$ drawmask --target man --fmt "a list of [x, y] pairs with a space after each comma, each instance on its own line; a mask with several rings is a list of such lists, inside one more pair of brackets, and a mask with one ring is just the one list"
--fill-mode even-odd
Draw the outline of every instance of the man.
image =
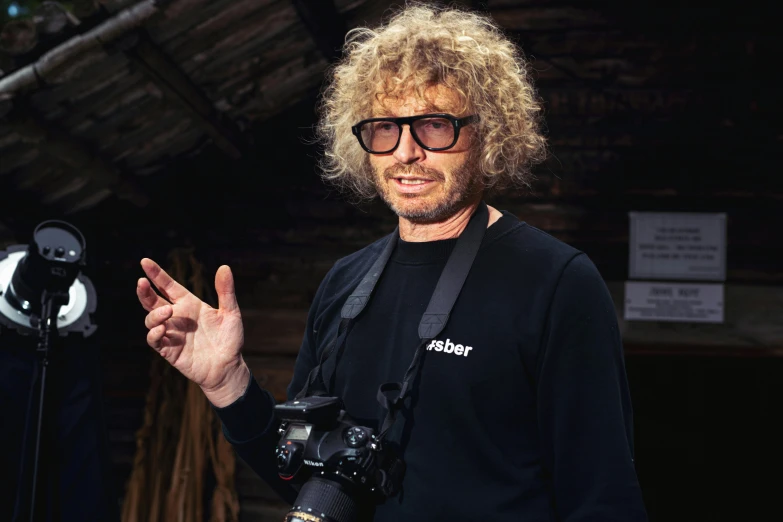
[[[614, 307], [599, 273], [584, 254], [490, 206], [485, 235], [445, 329], [428, 345], [411, 400], [406, 402], [391, 437], [407, 465], [401, 493], [376, 507], [373, 521], [474, 520], [521, 521], [646, 521], [633, 461], [631, 407]], [[312, 305], [288, 398], [296, 396], [337, 332], [342, 306], [390, 241], [396, 244], [367, 306], [351, 325], [339, 363], [325, 370], [333, 394], [342, 398], [347, 412], [362, 425], [378, 429], [383, 412], [375, 398], [380, 383], [401, 380], [419, 342], [417, 328], [450, 253], [488, 190], [526, 182], [530, 166], [543, 156], [544, 140], [538, 130], [539, 105], [519, 53], [490, 20], [470, 13], [417, 6], [404, 9], [378, 30], [359, 29], [349, 35], [343, 61], [336, 67], [322, 104], [319, 132], [325, 144], [324, 177], [364, 198], [378, 194], [399, 217], [399, 237], [393, 234], [337, 262], [321, 284]], [[150, 260], [142, 260], [143, 269], [165, 298], [157, 296], [146, 279], [139, 280], [137, 295], [147, 311], [148, 343], [185, 375], [200, 385], [224, 422], [224, 432], [241, 456], [290, 502], [297, 493], [277, 476], [273, 450], [278, 439], [271, 396], [257, 386], [241, 357], [242, 325], [229, 268], [220, 266], [215, 279], [220, 308], [214, 310], [194, 297]]]

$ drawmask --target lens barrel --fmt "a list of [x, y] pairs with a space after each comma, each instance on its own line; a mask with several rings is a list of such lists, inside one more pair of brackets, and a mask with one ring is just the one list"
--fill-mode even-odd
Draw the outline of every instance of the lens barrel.
[[344, 485], [339, 482], [319, 477], [314, 477], [304, 483], [296, 500], [293, 507], [285, 517], [284, 522], [295, 522], [300, 520], [310, 522], [356, 522], [359, 511], [357, 503], [348, 493]]

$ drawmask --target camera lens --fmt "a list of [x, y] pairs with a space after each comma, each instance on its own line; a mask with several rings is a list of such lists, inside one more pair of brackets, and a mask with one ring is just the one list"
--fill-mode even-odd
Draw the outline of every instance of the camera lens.
[[314, 477], [304, 483], [296, 500], [293, 507], [286, 516], [283, 522], [323, 522], [327, 521], [342, 522], [356, 522], [358, 515], [358, 506], [355, 500], [346, 490], [344, 485], [334, 480], [330, 480]]

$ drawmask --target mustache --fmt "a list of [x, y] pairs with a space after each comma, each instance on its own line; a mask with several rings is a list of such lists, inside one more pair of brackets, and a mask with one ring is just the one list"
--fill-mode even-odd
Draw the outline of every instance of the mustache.
[[395, 164], [385, 169], [383, 175], [385, 180], [393, 179], [402, 176], [413, 176], [431, 179], [437, 181], [445, 181], [445, 175], [441, 172], [435, 169], [426, 167], [416, 164], [407, 165], [399, 164]]

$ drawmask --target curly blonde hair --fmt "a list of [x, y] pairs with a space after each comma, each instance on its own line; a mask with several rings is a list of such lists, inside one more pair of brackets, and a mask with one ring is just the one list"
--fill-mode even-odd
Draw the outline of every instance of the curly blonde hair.
[[325, 149], [321, 164], [324, 178], [361, 199], [370, 199], [377, 194], [368, 154], [363, 151], [351, 130], [352, 125], [371, 116], [373, 105], [382, 99], [397, 98], [412, 93], [425, 102], [428, 88], [444, 84], [458, 97], [459, 110], [480, 115], [480, 120], [475, 125], [480, 142], [477, 161], [485, 186], [490, 190], [529, 185], [531, 167], [545, 158], [546, 142], [540, 130], [541, 106], [530, 77], [527, 64], [521, 52], [488, 17], [457, 9], [428, 6], [417, 2], [394, 14], [385, 25], [375, 29], [357, 27], [347, 34], [343, 58], [331, 71], [319, 105], [319, 121], [315, 130]]

